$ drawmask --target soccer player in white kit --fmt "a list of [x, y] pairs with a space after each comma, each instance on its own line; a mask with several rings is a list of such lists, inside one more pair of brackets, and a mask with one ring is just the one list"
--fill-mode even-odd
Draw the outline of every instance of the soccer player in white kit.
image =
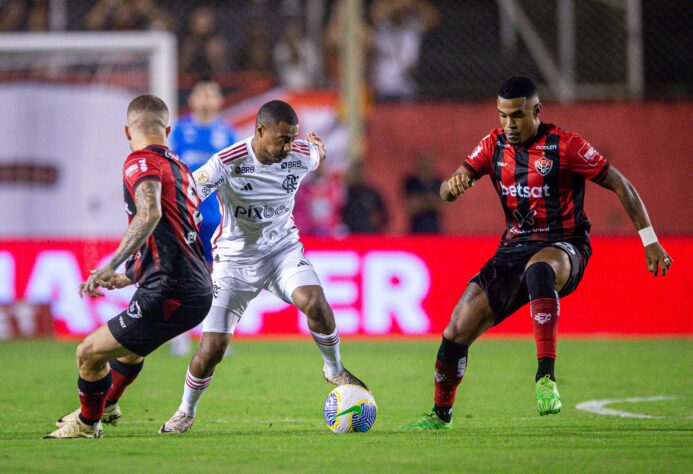
[[297, 115], [288, 103], [274, 100], [265, 104], [258, 111], [254, 135], [216, 153], [194, 173], [198, 193], [203, 200], [216, 189], [221, 208], [222, 220], [212, 240], [214, 296], [212, 306], [203, 323], [201, 343], [188, 368], [182, 402], [175, 414], [161, 428], [159, 433], [183, 433], [191, 428], [199, 399], [212, 380], [215, 367], [221, 361], [234, 330], [248, 304], [263, 289], [267, 289], [283, 300], [294, 305], [307, 316], [308, 327], [324, 359], [323, 373], [326, 380], [335, 385], [349, 384], [366, 385], [342, 366], [339, 347], [340, 343], [333, 313], [327, 301], [314, 268], [305, 256], [292, 215], [297, 190], [303, 178], [318, 167], [326, 155], [323, 141], [314, 133], [308, 133], [306, 141], [297, 140], [299, 126]]

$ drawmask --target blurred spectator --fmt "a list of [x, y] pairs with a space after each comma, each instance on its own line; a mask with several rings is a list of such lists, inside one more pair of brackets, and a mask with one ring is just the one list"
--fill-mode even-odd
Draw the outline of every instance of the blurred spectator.
[[48, 8], [48, 0], [35, 0], [31, 1], [21, 0], [11, 0], [9, 1], [0, 1], [0, 31], [32, 31], [36, 32], [49, 30]]
[[179, 51], [179, 67], [182, 72], [191, 72], [209, 75], [230, 70], [230, 54], [227, 40], [217, 32], [217, 27], [215, 10], [210, 5], [199, 5], [193, 10], [189, 17], [186, 30], [181, 41]]
[[[191, 110], [190, 114], [181, 117], [172, 132], [169, 141], [172, 150], [194, 171], [201, 166], [216, 152], [231, 145], [235, 142], [235, 131], [218, 116], [223, 104], [223, 98], [219, 84], [209, 79], [203, 79], [195, 84], [188, 99], [188, 104]], [[221, 219], [219, 208], [216, 198], [212, 195], [205, 200], [200, 206], [203, 219], [200, 229], [200, 236], [204, 247], [206, 261], [211, 264], [212, 260], [210, 240]]]
[[274, 76], [274, 68], [271, 43], [267, 29], [263, 23], [259, 20], [255, 20], [250, 23], [243, 36], [243, 40], [239, 49], [238, 68], [243, 71], [249, 71], [256, 72], [270, 76]]
[[[188, 104], [191, 110], [190, 114], [181, 117], [171, 134], [169, 144], [172, 150], [194, 171], [205, 163], [214, 153], [235, 143], [235, 131], [222, 120], [218, 115], [224, 102], [219, 84], [209, 79], [203, 79], [195, 84], [188, 99]], [[200, 237], [203, 243], [205, 258], [210, 268], [212, 264], [211, 239], [221, 219], [217, 197], [213, 194], [200, 204], [200, 211], [202, 215], [202, 221], [200, 227]], [[171, 354], [178, 356], [187, 356], [191, 346], [190, 337], [185, 333], [173, 339], [171, 345]]]
[[389, 220], [389, 215], [384, 200], [379, 192], [373, 187], [366, 183], [363, 179], [360, 166], [356, 165], [351, 171], [348, 181], [347, 195], [345, 204], [342, 210], [342, 214], [343, 222], [351, 233], [380, 233], [385, 231]]
[[343, 225], [340, 216], [340, 210], [344, 203], [344, 188], [341, 175], [335, 172], [331, 172], [324, 162], [315, 172], [309, 174], [304, 180], [301, 186], [301, 193], [297, 196], [294, 212], [294, 220], [302, 235], [325, 236], [335, 236], [344, 233]]
[[439, 23], [439, 11], [426, 0], [377, 0], [371, 5], [370, 14], [374, 27], [373, 55], [371, 65], [371, 74], [376, 100], [398, 100], [414, 98], [416, 92], [415, 75], [419, 61], [420, 50], [424, 34]]
[[[340, 83], [341, 50], [344, 44], [344, 34], [342, 30], [342, 14], [346, 0], [338, 0], [333, 3], [328, 22], [325, 28], [324, 41], [324, 52], [325, 74], [328, 81], [332, 86], [336, 86]], [[365, 53], [363, 58], [364, 62], [362, 70], [367, 72], [366, 64], [369, 53], [372, 47], [373, 33], [372, 28], [363, 20], [360, 26], [360, 39], [362, 44], [365, 49]]]
[[317, 49], [311, 40], [307, 37], [301, 20], [295, 18], [288, 21], [274, 48], [274, 60], [281, 85], [293, 90], [307, 90], [315, 85], [318, 73], [319, 62]]
[[85, 25], [88, 30], [145, 30], [149, 29], [158, 30], [169, 30], [173, 24], [173, 20], [170, 14], [157, 6], [153, 0], [139, 0], [135, 1], [125, 0], [100, 0], [87, 14]]
[[443, 203], [438, 192], [443, 181], [435, 174], [431, 157], [424, 155], [417, 156], [416, 173], [405, 177], [404, 189], [406, 204], [406, 209], [409, 219], [409, 233], [440, 233], [439, 214]]

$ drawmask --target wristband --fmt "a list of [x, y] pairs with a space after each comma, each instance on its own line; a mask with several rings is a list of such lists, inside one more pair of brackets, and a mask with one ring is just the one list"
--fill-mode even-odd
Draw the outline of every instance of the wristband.
[[657, 237], [652, 227], [648, 225], [648, 227], [642, 229], [638, 231], [642, 241], [644, 248], [654, 243], [658, 242]]

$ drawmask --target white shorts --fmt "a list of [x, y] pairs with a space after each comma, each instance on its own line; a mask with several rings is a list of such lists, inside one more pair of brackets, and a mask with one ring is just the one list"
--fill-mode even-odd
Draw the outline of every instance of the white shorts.
[[298, 241], [271, 254], [256, 264], [239, 266], [231, 262], [215, 262], [212, 273], [213, 285], [213, 302], [208, 314], [203, 322], [202, 332], [211, 332], [233, 334], [235, 329], [250, 301], [254, 299], [262, 289], [266, 289], [288, 303], [293, 304], [291, 295], [297, 287], [312, 285], [321, 285], [313, 266], [303, 253], [303, 245]]

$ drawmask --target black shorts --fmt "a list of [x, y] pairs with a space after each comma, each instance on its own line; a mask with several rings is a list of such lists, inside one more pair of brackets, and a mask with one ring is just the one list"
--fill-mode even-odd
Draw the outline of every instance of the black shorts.
[[577, 288], [592, 252], [589, 243], [581, 242], [563, 242], [549, 243], [541, 242], [521, 244], [510, 246], [500, 246], [494, 255], [470, 281], [480, 286], [486, 294], [491, 308], [497, 318], [494, 324], [498, 324], [530, 301], [525, 279], [525, 266], [532, 256], [544, 247], [553, 247], [562, 250], [568, 255], [571, 266], [569, 279], [559, 293], [560, 298], [569, 294]]
[[138, 289], [134, 294], [127, 310], [107, 322], [108, 326], [112, 334], [121, 345], [137, 355], [146, 356], [169, 340], [197, 326], [206, 317], [212, 302], [212, 293], [193, 292], [177, 290], [165, 290], [155, 291]]

